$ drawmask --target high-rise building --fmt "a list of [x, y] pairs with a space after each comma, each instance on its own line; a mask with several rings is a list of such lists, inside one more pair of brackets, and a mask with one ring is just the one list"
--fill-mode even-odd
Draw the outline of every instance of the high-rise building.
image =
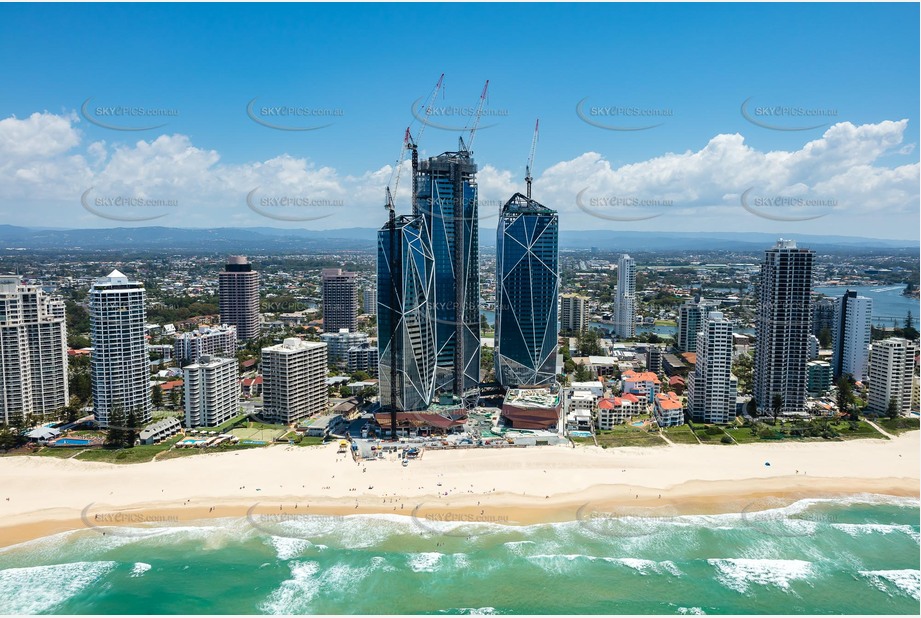
[[94, 412], [99, 426], [108, 427], [113, 416], [135, 414], [140, 424], [146, 424], [151, 420], [152, 408], [150, 381], [150, 365], [145, 334], [146, 312], [146, 293], [142, 283], [133, 281], [117, 270], [113, 270], [108, 276], [97, 279], [88, 293], [92, 345], [91, 374]]
[[377, 315], [377, 287], [372, 285], [365, 289], [363, 293], [363, 303], [364, 313], [368, 315]]
[[377, 347], [372, 345], [368, 341], [364, 343], [350, 347], [347, 352], [347, 372], [352, 373], [363, 371], [375, 378], [378, 374], [379, 357]]
[[733, 353], [733, 341], [731, 324], [721, 312], [710, 311], [697, 336], [695, 369], [688, 375], [688, 411], [695, 422], [726, 424], [735, 417], [736, 393], [733, 386], [731, 368]]
[[328, 400], [327, 387], [325, 382], [327, 370], [327, 347], [325, 343], [305, 341], [297, 338], [286, 338], [282, 343], [262, 349], [263, 391], [263, 416], [272, 422], [290, 424], [302, 419], [325, 412]]
[[436, 362], [435, 305], [435, 269], [431, 245], [426, 227], [419, 216], [404, 215], [392, 218], [378, 233], [377, 279], [378, 299], [378, 371], [381, 406], [384, 411], [417, 411], [427, 409], [434, 397]]
[[259, 276], [245, 256], [230, 256], [224, 270], [219, 275], [219, 310], [222, 324], [235, 326], [238, 340], [244, 342], [258, 337], [261, 329], [259, 303]]
[[197, 363], [202, 356], [234, 356], [236, 351], [236, 327], [229, 325], [223, 325], [218, 327], [200, 326], [197, 330], [186, 333], [177, 334], [174, 341], [173, 354], [180, 367], [189, 364]]
[[503, 207], [499, 219], [497, 237], [496, 283], [497, 289], [495, 351], [494, 357], [497, 381], [504, 387], [551, 384], [555, 381], [558, 328], [557, 314], [559, 283], [558, 248], [558, 216], [556, 212], [517, 192]]
[[40, 286], [25, 285], [18, 275], [0, 276], [0, 423], [8, 424], [15, 419], [23, 420], [32, 413], [37, 419], [58, 411], [67, 405], [69, 400], [66, 325], [63, 300], [46, 295]]
[[238, 364], [236, 358], [221, 358], [204, 355], [195, 363], [183, 367], [184, 385], [185, 426], [188, 428], [217, 426], [233, 418], [240, 410], [240, 384], [238, 378]]
[[867, 376], [867, 365], [871, 336], [872, 314], [872, 301], [869, 297], [858, 296], [856, 291], [848, 291], [836, 302], [833, 330], [833, 352], [832, 357], [833, 377], [837, 379], [844, 375], [850, 375], [856, 380], [864, 380]]
[[716, 310], [717, 303], [705, 300], [698, 296], [678, 306], [678, 322], [677, 345], [681, 352], [695, 352], [697, 343], [697, 335], [710, 310]]
[[870, 352], [869, 367], [868, 410], [877, 414], [886, 414], [891, 399], [895, 399], [899, 411], [903, 414], [910, 409], [912, 394], [912, 384], [918, 347], [916, 343], [902, 338], [892, 338], [873, 342]]
[[347, 329], [353, 332], [357, 330], [358, 304], [358, 296], [357, 273], [344, 271], [340, 268], [322, 270], [323, 316], [323, 331], [336, 333], [341, 329]]
[[575, 294], [563, 294], [560, 298], [560, 330], [566, 332], [578, 333], [586, 329], [587, 323], [586, 302], [588, 298]]
[[753, 369], [753, 394], [759, 413], [771, 414], [775, 395], [782, 399], [781, 414], [798, 414], [804, 412], [807, 388], [808, 337], [810, 333], [811, 309], [810, 303], [813, 280], [814, 251], [797, 247], [795, 241], [780, 239], [773, 248], [766, 250], [764, 260], [761, 266], [756, 317], [756, 339]]
[[811, 360], [819, 358], [820, 347], [819, 339], [815, 335], [809, 334], [808, 337], [808, 359]]
[[341, 328], [338, 332], [325, 332], [320, 335], [320, 340], [327, 344], [327, 358], [329, 365], [341, 368], [345, 368], [348, 360], [348, 350], [352, 347], [368, 343], [369, 339], [367, 333], [356, 332], [352, 332], [345, 328]]
[[658, 374], [663, 373], [663, 349], [654, 344], [650, 344], [646, 352], [646, 371]]
[[620, 258], [618, 264], [618, 281], [614, 309], [614, 334], [621, 338], [628, 339], [636, 337], [636, 303], [635, 299], [636, 287], [636, 264], [634, 259], [627, 254], [623, 254]]
[[461, 397], [467, 409], [475, 405], [479, 392], [480, 364], [480, 345], [478, 207], [476, 177], [477, 167], [468, 150], [448, 152], [419, 162], [415, 183], [416, 198], [413, 212], [422, 216], [431, 244], [435, 266], [436, 372], [436, 389]]
[[834, 325], [835, 313], [838, 303], [838, 299], [827, 297], [815, 297], [812, 303], [812, 318], [811, 333], [817, 337], [819, 337], [823, 331], [827, 330], [830, 335], [834, 332]]

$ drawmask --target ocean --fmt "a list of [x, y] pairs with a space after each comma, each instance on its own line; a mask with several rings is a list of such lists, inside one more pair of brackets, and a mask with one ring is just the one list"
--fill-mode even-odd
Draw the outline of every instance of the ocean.
[[831, 500], [803, 500], [785, 507], [724, 515], [657, 517], [610, 517], [598, 512], [581, 513], [578, 521], [517, 527], [495, 523], [449, 523], [405, 516], [375, 515], [287, 517], [254, 516], [152, 528], [85, 529], [43, 538], [0, 550], [0, 612], [25, 614], [370, 613], [469, 614], [701, 614], [798, 613], [917, 614], [919, 606], [919, 501], [912, 499], [866, 496]]

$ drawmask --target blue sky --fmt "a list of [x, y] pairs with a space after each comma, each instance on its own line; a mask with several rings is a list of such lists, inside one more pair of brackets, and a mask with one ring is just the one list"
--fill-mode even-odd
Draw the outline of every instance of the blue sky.
[[[918, 5], [909, 4], [427, 5], [206, 5], [0, 5], [0, 10], [0, 146], [0, 207], [8, 224], [86, 227], [124, 226], [135, 210], [86, 209], [80, 197], [92, 187], [89, 199], [125, 195], [177, 201], [179, 206], [144, 210], [158, 217], [129, 225], [262, 225], [324, 228], [380, 225], [383, 187], [396, 160], [413, 101], [428, 96], [441, 72], [447, 75], [438, 106], [474, 107], [485, 80], [490, 79], [488, 106], [474, 146], [486, 212], [521, 187], [535, 117], [542, 119], [533, 196], [560, 211], [566, 229], [707, 229], [823, 233], [916, 239], [918, 232]], [[337, 110], [342, 114], [331, 118], [265, 119], [290, 126], [332, 125], [313, 131], [278, 131], [249, 119], [245, 105], [256, 97], [255, 107], [292, 106]], [[161, 118], [94, 118], [123, 127], [166, 126], [144, 131], [116, 131], [95, 125], [79, 113], [88, 97], [90, 114], [99, 107], [136, 106], [174, 110], [174, 116]], [[267, 207], [258, 211], [293, 215], [294, 222], [265, 217], [246, 206], [245, 195], [257, 186], [263, 195], [308, 196], [323, 203], [295, 208]], [[456, 147], [458, 132], [428, 126], [420, 146], [429, 155]], [[604, 114], [605, 106], [668, 111], [659, 118]], [[776, 106], [822, 112], [810, 118], [761, 114]], [[576, 111], [581, 100], [583, 116], [617, 128], [662, 125], [637, 131], [604, 130], [582, 120]], [[747, 120], [739, 109], [748, 97], [748, 115], [763, 124], [788, 129], [821, 124], [812, 130], [774, 130]], [[468, 119], [448, 116], [443, 123], [462, 127]]]

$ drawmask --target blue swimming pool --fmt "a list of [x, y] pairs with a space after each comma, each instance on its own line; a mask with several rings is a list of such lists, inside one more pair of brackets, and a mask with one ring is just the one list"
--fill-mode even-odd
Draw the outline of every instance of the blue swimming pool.
[[588, 431], [569, 431], [569, 436], [582, 438], [591, 437], [592, 433]]
[[61, 438], [52, 443], [52, 446], [89, 446], [92, 442], [86, 439]]

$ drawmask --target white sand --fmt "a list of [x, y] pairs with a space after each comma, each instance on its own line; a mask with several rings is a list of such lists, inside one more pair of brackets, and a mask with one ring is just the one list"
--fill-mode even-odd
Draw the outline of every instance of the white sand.
[[209, 454], [138, 464], [117, 465], [40, 457], [0, 457], [0, 546], [53, 531], [80, 526], [80, 512], [97, 513], [130, 509], [147, 512], [184, 512], [182, 519], [244, 513], [254, 505], [310, 508], [339, 512], [409, 512], [422, 503], [428, 508], [487, 507], [512, 512], [511, 522], [573, 518], [576, 507], [591, 501], [653, 507], [668, 503], [683, 511], [714, 512], [751, 503], [753, 497], [780, 496], [790, 499], [861, 493], [919, 496], [919, 431], [913, 431], [893, 440], [870, 439], [853, 441], [736, 445], [680, 445], [644, 448], [547, 447], [499, 450], [429, 451], [405, 468], [395, 459], [357, 464], [348, 456], [336, 454], [336, 445], [308, 448], [280, 446], [234, 452]]

